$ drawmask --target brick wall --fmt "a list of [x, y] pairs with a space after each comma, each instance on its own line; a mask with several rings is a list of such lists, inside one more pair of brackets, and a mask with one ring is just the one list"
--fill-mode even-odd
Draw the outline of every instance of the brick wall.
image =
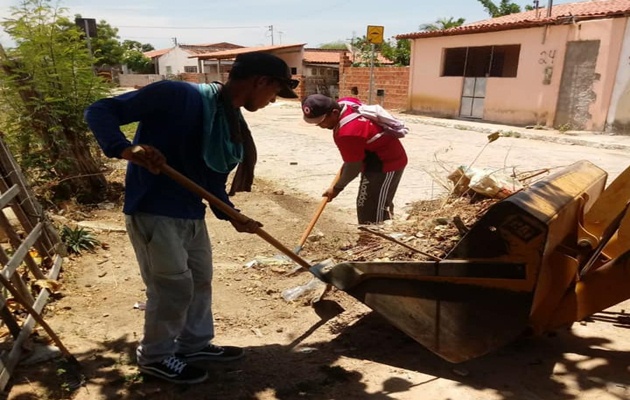
[[305, 87], [305, 96], [318, 93], [334, 98], [338, 97], [338, 79], [335, 77], [316, 75], [318, 76], [305, 76], [302, 81]]
[[220, 75], [215, 72], [209, 73], [182, 73], [177, 75], [177, 79], [188, 82], [195, 83], [210, 83], [216, 81], [222, 82], [226, 82], [228, 78], [228, 72], [222, 72]]
[[[384, 108], [392, 110], [404, 110], [408, 109], [408, 90], [410, 71], [408, 66], [401, 67], [382, 66], [384, 67], [374, 67], [374, 71], [372, 103], [376, 103], [381, 104]], [[342, 56], [340, 64], [339, 97], [343, 97], [350, 96], [359, 98], [362, 101], [367, 103], [369, 98], [370, 67], [352, 67], [350, 61], [347, 56]], [[383, 96], [377, 96], [377, 90], [383, 90]], [[357, 90], [356, 94], [352, 92], [353, 88]]]
[[[178, 74], [178, 78], [182, 80], [187, 82], [198, 83], [210, 83], [217, 80], [216, 74], [187, 73]], [[294, 90], [301, 100], [306, 97], [305, 91], [305, 87], [304, 83], [305, 77], [303, 76], [298, 76], [294, 75], [293, 78], [299, 80], [300, 82], [299, 86]], [[218, 80], [221, 82], [227, 82], [228, 77], [228, 73], [221, 73], [221, 79]]]
[[158, 81], [164, 79], [164, 77], [160, 75], [149, 74], [145, 75], [137, 74], [120, 74], [118, 77], [120, 87], [142, 87], [147, 85], [153, 82]]

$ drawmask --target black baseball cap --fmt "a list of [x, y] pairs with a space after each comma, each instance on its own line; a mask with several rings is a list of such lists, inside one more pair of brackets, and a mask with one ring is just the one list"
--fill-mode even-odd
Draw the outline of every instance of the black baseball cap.
[[277, 80], [283, 85], [281, 90], [278, 94], [279, 97], [288, 98], [298, 98], [298, 96], [293, 90], [298, 86], [299, 81], [292, 78], [291, 72], [285, 61], [278, 57], [269, 53], [259, 52], [242, 53], [236, 57], [229, 75], [230, 78], [246, 78], [252, 76], [266, 76], [271, 77]]
[[305, 122], [312, 124], [318, 124], [323, 121], [328, 113], [336, 107], [336, 102], [331, 98], [321, 94], [314, 94], [309, 96], [303, 101], [302, 105], [303, 117]]

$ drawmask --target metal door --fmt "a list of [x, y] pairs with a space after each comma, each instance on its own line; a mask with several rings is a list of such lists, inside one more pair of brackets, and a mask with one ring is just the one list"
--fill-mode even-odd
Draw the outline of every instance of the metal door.
[[482, 119], [483, 117], [485, 99], [487, 78], [483, 77], [465, 77], [464, 79], [460, 111], [460, 117]]

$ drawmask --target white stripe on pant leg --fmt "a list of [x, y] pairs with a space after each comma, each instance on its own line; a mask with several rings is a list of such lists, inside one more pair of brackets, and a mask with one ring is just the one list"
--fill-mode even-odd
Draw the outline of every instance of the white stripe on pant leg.
[[385, 204], [387, 200], [387, 195], [392, 182], [395, 171], [390, 171], [392, 172], [387, 172], [379, 194], [379, 198], [377, 206], [377, 222], [381, 222], [384, 220], [384, 216]]
[[392, 180], [392, 176], [393, 172], [386, 172], [383, 181], [378, 197], [378, 202], [376, 206], [377, 207], [376, 212], [376, 222], [382, 222], [385, 220], [385, 216], [383, 215], [385, 211], [385, 203], [387, 200], [387, 193], [391, 184]]

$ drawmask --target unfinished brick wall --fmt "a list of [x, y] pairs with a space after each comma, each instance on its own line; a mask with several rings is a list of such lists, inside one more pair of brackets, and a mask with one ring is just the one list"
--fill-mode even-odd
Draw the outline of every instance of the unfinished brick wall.
[[[408, 89], [410, 72], [408, 66], [400, 67], [383, 66], [381, 67], [374, 67], [374, 71], [372, 103], [377, 103], [390, 110], [404, 110], [408, 109]], [[350, 96], [359, 98], [362, 101], [367, 103], [369, 98], [370, 67], [352, 67], [350, 61], [347, 56], [342, 56], [340, 64], [339, 97], [343, 97]], [[382, 90], [383, 96], [377, 96], [377, 90]], [[356, 88], [356, 93], [353, 93], [353, 88]]]
[[119, 87], [142, 87], [154, 82], [165, 79], [162, 75], [153, 74], [119, 74]]
[[[216, 74], [188, 73], [183, 73], [178, 76], [179, 80], [180, 79], [187, 82], [198, 83], [210, 83], [217, 80], [215, 79], [217, 78]], [[306, 97], [305, 92], [305, 87], [304, 83], [305, 77], [301, 76], [294, 75], [293, 78], [299, 80], [300, 82], [299, 86], [294, 90], [299, 97], [300, 100]], [[220, 82], [227, 82], [228, 76], [228, 72], [221, 74]]]
[[215, 71], [214, 73], [182, 73], [177, 76], [177, 79], [188, 82], [195, 83], [210, 83], [216, 81], [222, 82], [226, 82], [228, 77], [228, 72], [223, 72], [218, 76]]

